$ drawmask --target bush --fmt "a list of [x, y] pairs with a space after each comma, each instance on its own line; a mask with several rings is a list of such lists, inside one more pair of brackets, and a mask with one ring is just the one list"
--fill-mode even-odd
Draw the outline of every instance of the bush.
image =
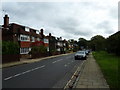
[[19, 44], [15, 42], [7, 41], [3, 41], [2, 44], [2, 54], [5, 54], [3, 55], [8, 54], [19, 54]]
[[47, 52], [47, 48], [44, 46], [42, 45], [40, 46], [36, 47], [38, 46], [32, 47], [31, 53], [30, 51], [31, 54], [42, 53], [46, 53]]
[[42, 53], [47, 53], [47, 48], [45, 46], [41, 45], [40, 47], [39, 45], [39, 52]]

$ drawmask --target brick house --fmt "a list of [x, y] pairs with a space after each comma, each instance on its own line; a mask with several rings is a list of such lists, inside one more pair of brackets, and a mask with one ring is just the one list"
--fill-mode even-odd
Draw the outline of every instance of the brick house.
[[54, 55], [56, 52], [56, 38], [55, 37], [51, 35], [51, 34], [50, 32], [48, 36], [46, 36], [49, 40], [49, 55]]
[[64, 39], [63, 42], [64, 53], [68, 52], [66, 51], [69, 50], [69, 45], [67, 41], [67, 40]]
[[18, 42], [20, 47], [20, 57], [23, 58], [29, 58], [29, 54], [28, 54], [31, 50], [32, 47], [35, 46], [45, 45], [47, 48], [49, 45], [50, 44], [46, 41], [48, 40], [43, 33], [43, 29], [41, 29], [41, 32], [38, 30], [33, 29], [26, 26], [21, 25], [13, 23], [10, 23], [9, 25], [9, 19], [8, 15], [5, 15], [4, 20], [4, 25], [1, 27], [3, 27], [2, 30], [2, 40], [5, 41], [9, 41]]
[[56, 48], [58, 53], [59, 51], [61, 55], [62, 54], [66, 52], [65, 51], [66, 47], [65, 49], [66, 45], [64, 42], [64, 39], [63, 41], [61, 36], [60, 38], [57, 38], [57, 43], [56, 47], [58, 48]]
[[42, 29], [39, 30], [41, 31], [25, 26], [14, 23], [9, 23], [9, 19], [8, 15], [5, 15], [4, 20], [4, 25], [1, 26], [2, 36], [2, 41], [11, 41], [16, 42], [18, 43], [20, 47], [19, 50], [19, 54], [20, 58], [30, 58], [30, 56], [31, 56], [29, 52], [31, 51], [32, 47], [37, 46], [43, 45], [44, 46], [47, 48], [47, 53], [48, 51], [47, 55], [53, 55], [65, 53], [66, 49], [70, 48], [68, 46], [68, 42], [66, 40], [62, 40], [62, 37], [58, 38], [55, 37], [51, 35], [51, 34], [50, 32], [48, 36], [45, 36], [44, 34], [44, 30]]

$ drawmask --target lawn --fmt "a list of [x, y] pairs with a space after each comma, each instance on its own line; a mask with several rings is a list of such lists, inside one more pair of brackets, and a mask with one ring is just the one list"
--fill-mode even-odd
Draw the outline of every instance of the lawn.
[[[113, 54], [108, 54], [108, 53], [104, 51], [101, 51], [97, 52], [93, 52], [93, 55], [100, 67], [106, 80], [107, 80], [107, 82], [111, 89], [112, 88], [118, 88], [118, 60], [120, 60], [120, 57], [117, 56]], [[120, 75], [120, 72], [119, 73]]]

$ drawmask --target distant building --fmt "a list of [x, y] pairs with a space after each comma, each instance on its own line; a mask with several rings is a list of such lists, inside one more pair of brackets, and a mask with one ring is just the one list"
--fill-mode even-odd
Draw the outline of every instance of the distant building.
[[57, 51], [61, 53], [59, 54], [61, 54], [65, 53], [66, 49], [66, 44], [64, 40], [63, 41], [61, 36], [60, 38], [57, 38]]
[[52, 33], [49, 33], [49, 36], [45, 36], [49, 39], [49, 55], [51, 55], [56, 52], [56, 38], [55, 37], [50, 34]]

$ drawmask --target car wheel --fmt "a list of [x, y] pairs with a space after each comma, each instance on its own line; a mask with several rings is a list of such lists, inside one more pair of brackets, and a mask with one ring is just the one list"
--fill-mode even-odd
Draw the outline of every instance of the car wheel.
[[75, 59], [76, 60], [77, 60], [76, 56]]

